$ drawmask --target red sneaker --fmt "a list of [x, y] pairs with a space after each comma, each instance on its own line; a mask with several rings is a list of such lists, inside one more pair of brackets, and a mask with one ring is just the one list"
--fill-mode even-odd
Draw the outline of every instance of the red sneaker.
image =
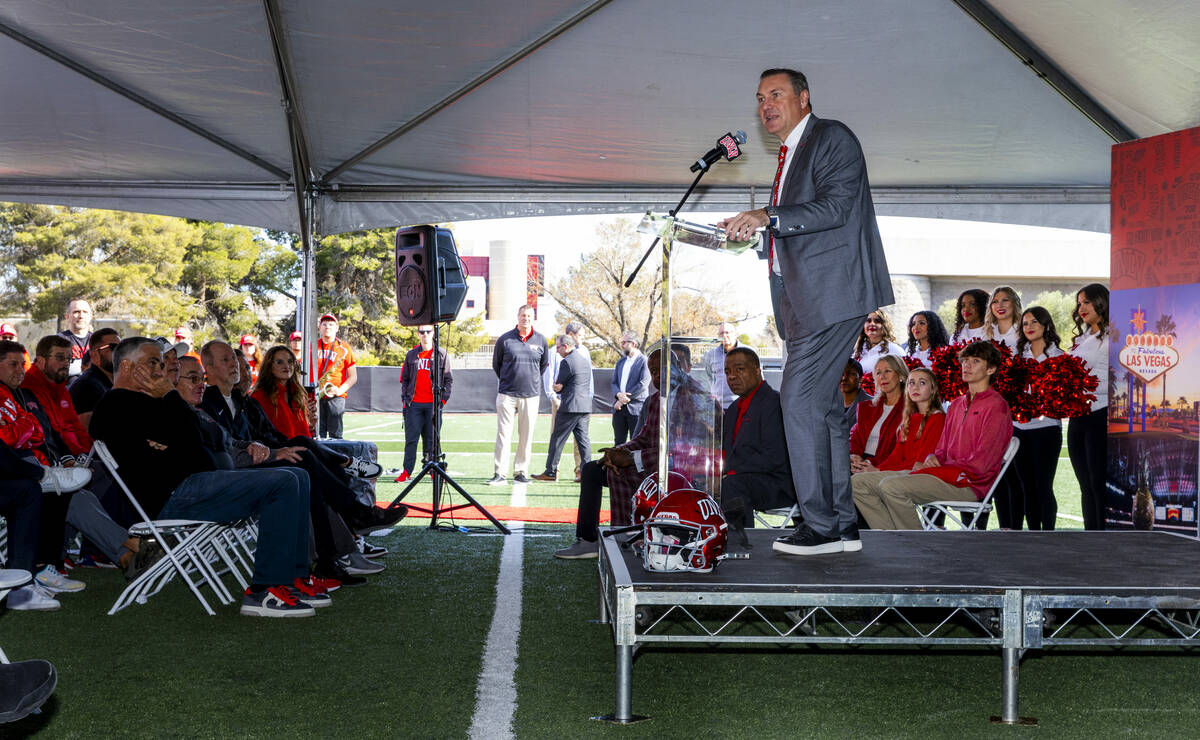
[[308, 581], [314, 588], [321, 589], [325, 592], [330, 593], [339, 589], [342, 585], [341, 581], [333, 578], [326, 578], [313, 574], [309, 577]]
[[411, 478], [409, 471], [404, 471], [393, 481], [397, 483], [402, 483], [407, 481]]

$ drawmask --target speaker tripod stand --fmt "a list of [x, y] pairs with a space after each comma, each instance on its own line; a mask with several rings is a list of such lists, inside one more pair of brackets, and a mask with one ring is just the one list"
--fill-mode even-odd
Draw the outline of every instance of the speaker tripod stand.
[[[436, 529], [439, 517], [471, 506], [483, 515], [506, 536], [511, 531], [493, 516], [489, 511], [457, 483], [446, 469], [446, 460], [441, 448], [442, 399], [439, 325], [434, 323], [433, 345], [430, 360], [430, 376], [432, 391], [432, 407], [433, 415], [430, 439], [430, 447], [426, 452], [421, 469], [388, 508], [395, 508], [427, 474], [430, 478], [433, 488], [433, 500], [430, 508], [409, 504], [408, 508], [430, 514], [431, 520], [429, 528]], [[448, 484], [460, 494], [468, 503], [442, 507], [442, 484]]]

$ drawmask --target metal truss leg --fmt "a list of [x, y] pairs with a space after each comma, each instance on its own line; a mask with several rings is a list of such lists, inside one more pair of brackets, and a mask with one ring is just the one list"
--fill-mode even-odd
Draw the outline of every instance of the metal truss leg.
[[1019, 716], [1019, 680], [1020, 660], [1025, 644], [1024, 621], [1024, 594], [1016, 589], [1006, 591], [1001, 622], [1003, 626], [1002, 669], [1002, 715], [990, 718], [993, 723], [1015, 725], [1036, 725], [1038, 720]]
[[633, 645], [623, 645], [617, 644], [615, 648], [616, 658], [616, 708], [614, 714], [593, 717], [593, 719], [622, 725], [631, 724], [649, 719], [647, 716], [633, 715], [631, 709]]

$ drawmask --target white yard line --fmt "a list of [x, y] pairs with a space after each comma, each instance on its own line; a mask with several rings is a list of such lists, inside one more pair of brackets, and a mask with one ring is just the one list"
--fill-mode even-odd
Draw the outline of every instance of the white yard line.
[[[517, 705], [515, 681], [521, 621], [524, 521], [510, 521], [506, 523], [512, 533], [504, 538], [499, 573], [497, 578], [495, 611], [485, 646], [476, 694], [476, 705], [469, 732], [471, 740], [507, 740], [514, 737], [512, 725]], [[514, 506], [525, 506], [527, 484], [514, 483], [512, 489], [510, 504]]]

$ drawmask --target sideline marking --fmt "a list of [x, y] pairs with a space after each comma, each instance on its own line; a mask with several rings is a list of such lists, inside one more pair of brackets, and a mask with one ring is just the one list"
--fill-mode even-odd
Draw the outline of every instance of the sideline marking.
[[[517, 703], [515, 682], [521, 621], [522, 599], [524, 521], [507, 521], [512, 534], [504, 538], [499, 572], [497, 580], [495, 610], [485, 646], [476, 692], [476, 705], [468, 735], [473, 740], [507, 740], [514, 737], [512, 725]], [[526, 484], [513, 483], [510, 505], [518, 506], [524, 505]]]

